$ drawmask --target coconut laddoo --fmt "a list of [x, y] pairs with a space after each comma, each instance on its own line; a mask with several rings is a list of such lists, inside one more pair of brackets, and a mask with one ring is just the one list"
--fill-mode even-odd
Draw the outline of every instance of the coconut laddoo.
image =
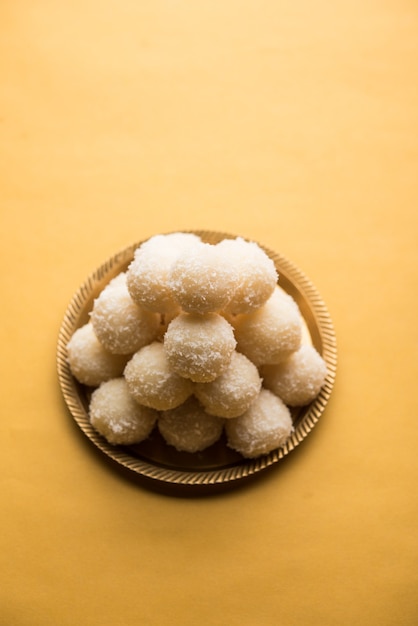
[[252, 311], [261, 307], [271, 295], [277, 283], [278, 277], [277, 271], [273, 261], [257, 243], [245, 240], [240, 237], [233, 239], [225, 239], [218, 244], [220, 250], [225, 254], [229, 265], [237, 270], [239, 277], [237, 286], [225, 310], [235, 315]]
[[121, 377], [103, 383], [92, 393], [89, 409], [89, 415], [92, 426], [110, 443], [114, 445], [130, 445], [138, 443], [146, 439], [153, 429], [158, 417], [157, 411], [140, 405], [129, 394], [125, 379]]
[[203, 408], [195, 397], [191, 396], [185, 403], [174, 409], [167, 411], [161, 413], [158, 422], [158, 427], [161, 434], [167, 444], [174, 446], [177, 450], [192, 453], [201, 451], [213, 444], [220, 438], [223, 428], [223, 420], [218, 417], [210, 415]]
[[304, 343], [297, 351], [292, 354], [283, 362], [275, 365], [266, 365], [261, 368], [265, 386], [276, 394], [289, 406], [303, 406], [311, 402], [318, 394], [325, 381], [327, 370], [325, 361], [313, 346]]
[[215, 245], [203, 243], [199, 246], [188, 249], [178, 256], [172, 267], [169, 278], [169, 283], [174, 297], [185, 312], [202, 314], [219, 311], [227, 306], [238, 284], [238, 268], [229, 262], [228, 254], [219, 244]]
[[145, 310], [140, 307], [132, 300], [127, 287], [125, 274], [121, 274], [105, 287], [94, 302], [91, 314], [91, 322], [97, 337], [106, 350], [114, 354], [132, 354], [155, 339], [159, 331], [160, 323], [160, 315]]
[[98, 340], [93, 329], [92, 324], [88, 323], [76, 330], [70, 339], [67, 345], [67, 357], [69, 366], [72, 374], [79, 382], [88, 386], [98, 386], [103, 382], [121, 376], [128, 359], [130, 355], [114, 355], [107, 351]]
[[159, 410], [166, 410], [174, 408], [183, 403], [193, 393], [193, 384], [190, 380], [180, 376], [171, 369], [163, 345], [158, 342], [154, 342], [136, 352], [125, 368], [124, 373], [129, 392], [136, 401], [143, 405]]
[[179, 232], [162, 235], [155, 235], [145, 242], [135, 251], [134, 258], [127, 270], [127, 282], [130, 295], [137, 304], [150, 311], [175, 316], [180, 310], [179, 304], [175, 300], [168, 284], [168, 277], [173, 264], [179, 255], [185, 250], [198, 246], [202, 243], [199, 237], [191, 233], [183, 233]]
[[302, 331], [301, 315], [296, 303], [290, 295], [276, 287], [269, 299], [261, 308], [247, 314], [237, 316], [233, 321], [237, 343], [237, 350], [245, 355], [257, 366], [268, 363], [277, 363], [283, 360], [299, 347], [301, 343]]
[[208, 383], [196, 383], [194, 389], [194, 393], [205, 409], [210, 414], [225, 418], [234, 418], [244, 413], [249, 407], [253, 401], [260, 393], [262, 381], [255, 365], [248, 359], [244, 355], [234, 351], [230, 363], [225, 371], [213, 381]]
[[170, 322], [164, 337], [164, 346], [169, 364], [176, 373], [195, 382], [211, 382], [227, 368], [236, 345], [232, 326], [221, 316], [215, 313], [209, 313], [205, 315], [182, 313]]
[[293, 430], [292, 418], [288, 408], [280, 398], [267, 389], [262, 389], [258, 396], [244, 414], [234, 419], [226, 420], [225, 424], [228, 446], [247, 458], [255, 458], [284, 445]]

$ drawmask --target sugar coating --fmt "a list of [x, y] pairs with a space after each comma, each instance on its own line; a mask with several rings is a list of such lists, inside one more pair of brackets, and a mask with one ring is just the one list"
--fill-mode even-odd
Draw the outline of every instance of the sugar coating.
[[243, 355], [237, 352], [233, 352], [230, 363], [225, 371], [212, 382], [206, 383], [196, 383], [194, 393], [208, 413], [225, 418], [234, 418], [244, 413], [249, 407], [260, 392], [262, 382], [256, 366]]
[[238, 268], [229, 262], [227, 253], [219, 244], [215, 245], [203, 243], [199, 246], [187, 249], [177, 258], [172, 267], [169, 277], [169, 285], [175, 298], [185, 312], [201, 314], [220, 311], [228, 304], [238, 284]]
[[264, 378], [264, 385], [280, 397], [288, 406], [304, 406], [313, 400], [318, 394], [325, 381], [327, 370], [325, 361], [313, 346], [304, 344], [284, 361], [280, 364], [263, 366], [262, 370], [262, 374]]
[[220, 438], [223, 428], [223, 420], [215, 416], [209, 415], [200, 404], [195, 397], [192, 396], [182, 405], [172, 410], [163, 412], [160, 415], [158, 426], [160, 432], [167, 444], [173, 446], [179, 451], [194, 453], [205, 449], [214, 443]]
[[227, 420], [225, 424], [228, 446], [235, 450], [247, 458], [256, 458], [284, 445], [293, 430], [292, 418], [289, 410], [282, 400], [267, 389], [262, 389], [260, 393], [244, 414], [234, 419]]
[[276, 287], [269, 299], [261, 308], [245, 315], [239, 315], [233, 321], [237, 343], [237, 350], [245, 355], [257, 366], [268, 363], [277, 363], [283, 360], [300, 346], [302, 334], [301, 314], [293, 298], [282, 290]]
[[168, 283], [168, 276], [172, 266], [179, 254], [191, 247], [199, 246], [201, 242], [199, 237], [190, 233], [171, 233], [164, 235], [156, 235], [145, 242], [135, 251], [134, 258], [127, 271], [127, 280], [128, 288], [132, 298], [137, 304], [150, 311], [173, 315], [178, 313], [180, 309], [179, 304], [175, 301]]
[[174, 408], [183, 403], [193, 393], [193, 384], [190, 380], [180, 376], [171, 369], [163, 345], [158, 342], [154, 342], [142, 348], [134, 355], [125, 368], [124, 374], [130, 394], [139, 403], [158, 410], [166, 410]]
[[176, 251], [181, 251], [188, 247], [193, 247], [201, 244], [201, 238], [197, 235], [193, 233], [183, 232], [180, 231], [171, 233], [154, 235], [140, 245], [140, 249], [147, 250], [154, 249], [160, 251], [160, 250], [170, 248]]
[[226, 310], [235, 315], [243, 313], [247, 313], [260, 307], [266, 302], [271, 295], [277, 283], [278, 277], [277, 271], [273, 261], [262, 249], [257, 243], [244, 240], [243, 238], [238, 237], [234, 239], [225, 239], [218, 244], [220, 248], [228, 259], [228, 263], [238, 271], [239, 281]]
[[104, 347], [110, 352], [116, 354], [132, 354], [140, 348], [154, 340], [158, 333], [160, 325], [160, 315], [145, 310], [138, 306], [132, 299], [127, 288], [126, 275], [122, 274], [107, 285], [94, 302], [91, 318], [91, 322], [97, 337]]
[[205, 315], [182, 313], [170, 322], [164, 337], [164, 348], [170, 365], [175, 372], [196, 382], [210, 382], [222, 373], [229, 365], [236, 343], [232, 326], [221, 316], [215, 313], [209, 313]]
[[92, 324], [88, 323], [76, 330], [70, 339], [67, 345], [67, 356], [70, 369], [74, 377], [81, 383], [90, 386], [98, 386], [103, 382], [113, 378], [121, 376], [129, 356], [112, 354], [104, 348], [95, 335]]
[[89, 410], [89, 415], [92, 426], [110, 443], [116, 445], [129, 445], [139, 443], [148, 437], [154, 427], [158, 417], [157, 411], [140, 405], [134, 401], [129, 393], [125, 379], [120, 377], [103, 383], [92, 394]]

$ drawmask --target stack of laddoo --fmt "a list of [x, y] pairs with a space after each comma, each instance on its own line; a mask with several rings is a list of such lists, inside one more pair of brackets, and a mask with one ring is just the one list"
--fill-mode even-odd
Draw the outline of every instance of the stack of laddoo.
[[225, 433], [228, 445], [246, 458], [258, 457], [284, 445], [293, 431], [290, 408], [309, 404], [318, 394], [325, 381], [326, 363], [313, 346], [303, 340], [302, 316], [294, 299], [279, 287], [277, 271], [273, 261], [258, 244], [239, 237], [214, 244], [205, 243], [197, 234], [179, 232], [153, 236], [137, 248], [129, 267], [110, 282], [94, 301], [89, 322], [75, 331], [67, 346], [68, 362], [73, 376], [81, 383], [92, 388], [89, 415], [92, 426], [110, 443], [116, 445], [133, 445], [145, 440], [156, 426], [167, 444], [181, 451], [194, 453], [210, 447]]

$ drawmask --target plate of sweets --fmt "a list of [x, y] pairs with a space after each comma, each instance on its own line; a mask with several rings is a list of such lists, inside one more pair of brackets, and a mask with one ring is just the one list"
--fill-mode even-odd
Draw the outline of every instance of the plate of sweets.
[[334, 384], [337, 358], [336, 341], [332, 321], [320, 294], [303, 272], [280, 254], [244, 237], [212, 231], [185, 231], [159, 234], [131, 245], [109, 258], [83, 283], [71, 299], [60, 328], [57, 352], [58, 377], [62, 393], [72, 418], [106, 461], [143, 484], [162, 492], [197, 494], [219, 491], [236, 486], [278, 463], [309, 435], [326, 408]]

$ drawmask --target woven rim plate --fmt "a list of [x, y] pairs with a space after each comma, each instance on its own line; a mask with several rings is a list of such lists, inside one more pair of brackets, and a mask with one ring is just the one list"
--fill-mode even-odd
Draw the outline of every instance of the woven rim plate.
[[[144, 242], [140, 241], [124, 249], [107, 260], [83, 283], [74, 295], [65, 313], [59, 333], [57, 352], [57, 365], [59, 382], [65, 402], [73, 418], [88, 439], [111, 461], [124, 471], [161, 491], [172, 487], [191, 488], [204, 490], [236, 485], [275, 464], [298, 446], [314, 428], [328, 403], [335, 379], [337, 359], [336, 340], [331, 318], [323, 301], [313, 284], [295, 265], [281, 255], [258, 244], [274, 262], [279, 275], [279, 286], [292, 296], [299, 306], [310, 340], [327, 363], [327, 374], [325, 382], [317, 398], [308, 406], [292, 410], [294, 431], [284, 446], [256, 459], [243, 459], [239, 454], [227, 447], [225, 437], [203, 452], [193, 454], [177, 452], [173, 447], [166, 445], [156, 428], [146, 441], [134, 446], [112, 446], [94, 430], [89, 421], [88, 406], [91, 390], [78, 383], [71, 374], [67, 360], [67, 344], [74, 331], [87, 322], [95, 299], [109, 281], [127, 268], [133, 258], [135, 249]], [[200, 236], [204, 242], [215, 244], [226, 238], [235, 238], [235, 235], [211, 231], [188, 231]]]

